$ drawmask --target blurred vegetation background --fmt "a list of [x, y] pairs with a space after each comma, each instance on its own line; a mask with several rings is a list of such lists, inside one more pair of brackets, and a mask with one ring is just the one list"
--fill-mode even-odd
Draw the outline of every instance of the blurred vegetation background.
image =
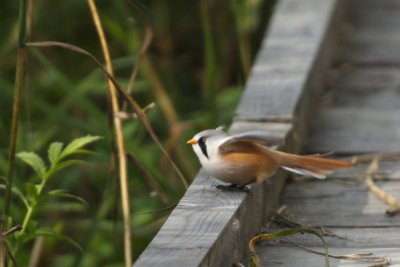
[[[200, 166], [186, 140], [200, 130], [229, 124], [243, 89], [248, 73], [261, 41], [275, 0], [174, 1], [150, 0], [137, 2], [100, 0], [96, 2], [109, 44], [116, 79], [126, 89], [133, 68], [136, 64], [146, 28], [152, 26], [154, 38], [143, 60], [132, 93], [143, 108], [154, 101], [155, 106], [146, 113], [168, 152], [176, 162], [190, 183]], [[84, 205], [58, 200], [45, 204], [35, 216], [39, 224], [54, 228], [81, 244], [83, 253], [67, 243], [49, 238], [44, 239], [40, 247], [40, 260], [38, 266], [123, 266], [123, 228], [117, 172], [112, 165], [113, 146], [112, 129], [109, 125], [107, 90], [107, 81], [102, 72], [87, 58], [69, 51], [55, 48], [37, 49], [29, 48], [27, 57], [26, 80], [22, 94], [21, 109], [16, 151], [34, 151], [44, 157], [50, 143], [56, 141], [67, 143], [75, 138], [89, 134], [105, 137], [89, 147], [96, 153], [88, 158], [89, 163], [64, 170], [51, 182], [50, 187], [64, 189], [85, 199], [88, 204]], [[134, 257], [136, 258], [156, 233], [169, 214], [170, 210], [153, 212], [177, 203], [184, 192], [169, 165], [138, 120], [125, 120], [123, 129], [128, 153], [134, 154], [140, 163], [129, 161], [129, 186], [132, 220]], [[59, 41], [74, 44], [87, 50], [103, 61], [99, 39], [86, 1], [66, 1], [32, 0], [32, 23], [28, 25], [28, 41]], [[7, 158], [10, 135], [18, 37], [18, 1], [0, 1], [0, 107], [0, 176], [7, 176]], [[14, 181], [16, 186], [23, 189], [26, 182], [35, 179], [33, 171], [16, 159]], [[25, 213], [24, 206], [13, 197], [11, 214], [15, 222], [19, 222]], [[17, 258], [21, 266], [27, 266], [32, 248], [38, 244], [32, 240]], [[157, 193], [148, 176], [152, 176], [163, 192]], [[150, 24], [143, 16], [149, 17]]]

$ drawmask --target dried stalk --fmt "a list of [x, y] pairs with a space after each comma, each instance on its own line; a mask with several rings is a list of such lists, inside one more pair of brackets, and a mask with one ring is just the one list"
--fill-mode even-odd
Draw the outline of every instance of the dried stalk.
[[380, 160], [392, 160], [399, 159], [400, 157], [400, 153], [396, 152], [381, 152], [377, 153], [371, 153], [355, 156], [348, 157], [342, 159], [346, 161], [350, 161], [354, 164], [365, 163], [370, 162], [374, 159], [378, 157], [379, 157]]
[[[140, 11], [139, 13], [146, 22], [147, 27], [146, 27], [144, 36], [143, 40], [136, 63], [134, 67], [130, 76], [129, 82], [126, 90], [129, 94], [132, 90], [136, 80], [137, 75], [143, 59], [147, 52], [150, 46], [154, 36], [153, 28], [151, 24], [151, 20], [149, 16], [146, 12], [146, 8], [138, 1], [132, 1], [131, 4], [133, 4], [138, 11]], [[122, 109], [123, 110], [127, 109], [126, 108], [125, 104]], [[123, 103], [126, 104], [126, 102]]]
[[[135, 119], [139, 118], [138, 117], [136, 113], [129, 113], [121, 111], [114, 114], [114, 116], [116, 116], [120, 118], [122, 120]], [[147, 111], [152, 109], [156, 107], [156, 104], [153, 102], [147, 105], [147, 106], [143, 108], [143, 112], [147, 112]]]
[[33, 248], [31, 251], [30, 260], [29, 258], [29, 263], [28, 267], [35, 267], [39, 266], [40, 256], [41, 255], [45, 239], [45, 237], [43, 236], [38, 236], [35, 240], [34, 245], [33, 243]]
[[11, 202], [13, 180], [14, 170], [14, 165], [16, 146], [17, 137], [18, 133], [18, 126], [20, 107], [20, 100], [21, 90], [23, 86], [24, 82], [25, 63], [26, 51], [25, 43], [26, 37], [27, 4], [26, 0], [20, 0], [19, 11], [19, 34], [18, 45], [17, 58], [16, 71], [14, 91], [14, 95], [12, 117], [12, 122], [11, 127], [9, 148], [8, 157], [8, 166], [6, 188], [4, 198], [4, 204], [3, 208], [2, 217], [4, 223], [2, 226], [1, 230], [8, 226], [7, 224]]
[[365, 177], [365, 181], [368, 188], [368, 189], [387, 204], [391, 206], [391, 208], [386, 212], [390, 215], [393, 215], [399, 211], [400, 207], [400, 202], [393, 196], [376, 185], [373, 179], [374, 174], [377, 172], [380, 158], [379, 157], [375, 157], [369, 166], [366, 173]]
[[[122, 209], [124, 221], [124, 244], [125, 266], [128, 267], [132, 266], [132, 252], [131, 229], [131, 220], [129, 200], [127, 169], [125, 145], [124, 142], [122, 128], [122, 120], [116, 116], [113, 116], [113, 121], [115, 129], [117, 145], [119, 169]], [[107, 72], [114, 77], [108, 45], [94, 0], [87, 0], [101, 44]], [[111, 99], [112, 112], [115, 114], [119, 112], [119, 107], [116, 88], [111, 80], [109, 78], [108, 83], [109, 95]]]
[[[373, 262], [380, 261], [377, 263], [366, 267], [382, 267], [389, 266], [391, 261], [390, 260], [390, 259], [386, 257], [376, 256], [372, 253], [354, 253], [342, 255], [337, 255], [328, 253], [328, 257], [338, 259], [348, 260], [359, 261]], [[327, 254], [324, 252], [322, 252], [311, 249], [300, 245], [290, 241], [283, 241], [283, 243], [287, 243], [304, 250], [317, 255], [325, 256]]]

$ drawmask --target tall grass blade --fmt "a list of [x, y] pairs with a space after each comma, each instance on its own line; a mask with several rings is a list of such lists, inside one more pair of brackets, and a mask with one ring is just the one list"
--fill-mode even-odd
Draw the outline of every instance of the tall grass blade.
[[13, 180], [14, 170], [14, 166], [16, 146], [16, 142], [18, 130], [18, 126], [20, 106], [20, 100], [21, 90], [24, 83], [25, 61], [25, 56], [26, 50], [25, 46], [26, 34], [26, 26], [27, 4], [26, 0], [20, 0], [19, 13], [19, 36], [18, 45], [17, 60], [14, 93], [13, 107], [12, 124], [11, 128], [9, 149], [8, 158], [8, 170], [6, 188], [4, 199], [3, 218], [4, 222], [5, 222], [2, 228], [7, 227], [7, 224], [11, 202]]
[[206, 77], [207, 83], [204, 94], [207, 108], [209, 113], [211, 114], [210, 119], [212, 120], [211, 122], [212, 124], [215, 117], [216, 119], [216, 107], [217, 81], [217, 66], [216, 53], [212, 33], [212, 29], [210, 21], [209, 10], [208, 4], [211, 2], [207, 1], [200, 1], [200, 9], [201, 13], [202, 27], [204, 42], [204, 54], [206, 70]]

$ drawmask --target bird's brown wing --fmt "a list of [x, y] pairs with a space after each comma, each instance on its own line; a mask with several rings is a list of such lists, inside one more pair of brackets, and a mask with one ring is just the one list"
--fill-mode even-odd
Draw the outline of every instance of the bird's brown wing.
[[247, 142], [252, 143], [254, 143], [265, 146], [272, 146], [277, 145], [284, 144], [284, 139], [280, 137], [279, 137], [275, 134], [265, 132], [257, 131], [251, 131], [253, 132], [248, 132], [237, 134], [230, 136], [220, 145], [220, 149], [223, 151], [228, 150], [233, 144], [238, 143], [243, 144]]

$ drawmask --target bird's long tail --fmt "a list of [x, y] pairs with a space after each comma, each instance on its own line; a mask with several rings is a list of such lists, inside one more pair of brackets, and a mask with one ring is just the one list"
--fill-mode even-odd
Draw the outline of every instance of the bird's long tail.
[[283, 168], [287, 170], [301, 175], [312, 176], [320, 179], [324, 179], [328, 173], [333, 170], [339, 168], [344, 168], [353, 166], [353, 164], [349, 162], [343, 161], [324, 158], [324, 155], [301, 156], [278, 151], [275, 151], [278, 160], [278, 164]]

